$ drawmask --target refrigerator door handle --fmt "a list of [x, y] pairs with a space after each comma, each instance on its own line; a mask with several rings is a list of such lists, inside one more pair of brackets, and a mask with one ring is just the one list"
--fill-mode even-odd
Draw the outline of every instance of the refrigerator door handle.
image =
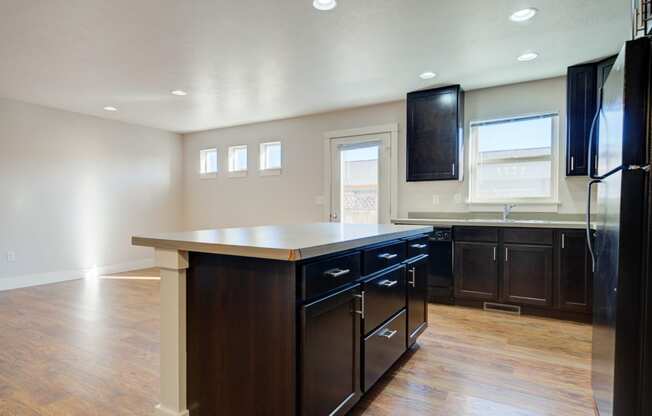
[[597, 179], [597, 171], [598, 167], [596, 161], [597, 159], [595, 155], [593, 155], [593, 150], [597, 151], [598, 150], [593, 148], [594, 137], [595, 127], [598, 119], [601, 113], [603, 102], [603, 91], [602, 86], [599, 91], [599, 100], [596, 112], [594, 116], [590, 127], [588, 149], [588, 174], [590, 179]]
[[594, 179], [589, 182], [588, 187], [587, 207], [586, 214], [586, 234], [587, 244], [591, 259], [592, 271], [595, 272], [596, 266], [596, 256], [592, 242], [591, 227], [591, 214], [592, 186], [603, 181], [599, 179]]

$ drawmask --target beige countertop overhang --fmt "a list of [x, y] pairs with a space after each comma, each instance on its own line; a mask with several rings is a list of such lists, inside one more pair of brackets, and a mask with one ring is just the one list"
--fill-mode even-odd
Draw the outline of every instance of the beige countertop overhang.
[[438, 218], [397, 218], [392, 220], [392, 224], [442, 226], [442, 227], [451, 226], [483, 226], [506, 227], [550, 228], [578, 229], [582, 229], [586, 227], [586, 223], [579, 221], [536, 220], [532, 220], [510, 219], [506, 220], [498, 219], [475, 219], [471, 218], [467, 219], [461, 218], [454, 219]]
[[153, 247], [158, 249], [188, 251], [294, 261], [333, 253], [393, 239], [414, 236], [432, 231], [432, 226], [377, 224], [370, 225], [329, 223], [312, 223], [310, 224], [276, 225], [236, 228], [225, 228], [133, 236], [132, 245]]

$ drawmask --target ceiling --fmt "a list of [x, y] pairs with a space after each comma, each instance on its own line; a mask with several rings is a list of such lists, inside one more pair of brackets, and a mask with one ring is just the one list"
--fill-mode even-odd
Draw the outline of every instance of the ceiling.
[[[1, 0], [0, 13], [0, 96], [72, 111], [180, 132], [187, 132], [301, 115], [400, 99], [409, 91], [442, 84], [460, 83], [466, 90], [562, 75], [567, 66], [616, 53], [629, 33], [629, 0], [338, 0], [338, 8], [329, 12], [316, 11], [309, 0]], [[528, 23], [517, 24], [507, 20], [510, 13], [524, 7], [537, 7], [540, 13]], [[541, 55], [533, 62], [519, 63], [515, 57], [531, 49]], [[435, 71], [439, 77], [425, 82], [417, 76], [424, 71]], [[189, 91], [184, 98], [169, 94], [173, 88]], [[106, 106], [116, 106], [119, 111], [111, 113], [102, 110]]]

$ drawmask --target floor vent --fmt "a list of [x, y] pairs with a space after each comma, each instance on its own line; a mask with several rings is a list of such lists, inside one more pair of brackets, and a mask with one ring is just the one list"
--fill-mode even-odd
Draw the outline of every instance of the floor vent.
[[519, 306], [503, 304], [486, 302], [484, 304], [484, 309], [485, 311], [505, 313], [510, 314], [517, 315], [521, 315], [521, 307]]

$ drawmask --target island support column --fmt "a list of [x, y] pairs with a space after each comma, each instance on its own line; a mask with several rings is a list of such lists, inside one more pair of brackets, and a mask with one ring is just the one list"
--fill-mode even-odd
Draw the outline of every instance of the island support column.
[[188, 266], [188, 252], [175, 250], [155, 249], [155, 262], [160, 271], [160, 404], [156, 406], [157, 416], [188, 416], [186, 388], [186, 354], [187, 350], [186, 341], [186, 270]]

